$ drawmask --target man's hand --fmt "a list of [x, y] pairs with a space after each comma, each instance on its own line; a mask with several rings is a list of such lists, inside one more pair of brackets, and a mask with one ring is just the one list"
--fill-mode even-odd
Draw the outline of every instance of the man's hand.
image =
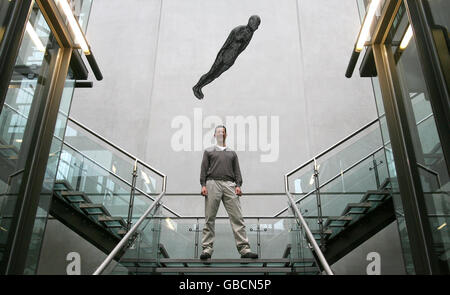
[[207, 196], [208, 192], [206, 186], [202, 186], [201, 193], [203, 196]]
[[240, 187], [236, 187], [235, 190], [236, 195], [241, 196], [242, 195], [242, 191], [241, 191]]

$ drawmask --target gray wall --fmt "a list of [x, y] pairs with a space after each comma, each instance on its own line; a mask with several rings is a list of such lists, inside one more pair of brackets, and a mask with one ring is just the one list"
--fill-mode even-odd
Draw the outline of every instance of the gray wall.
[[397, 222], [395, 221], [366, 241], [351, 252], [332, 265], [331, 267], [334, 272], [339, 275], [367, 275], [369, 266], [369, 272], [374, 269], [371, 267], [374, 262], [374, 258], [371, 258], [369, 254], [375, 252], [379, 254], [378, 260], [379, 258], [380, 274], [383, 275], [402, 275], [406, 274], [398, 230]]
[[[46, 231], [42, 245], [37, 273], [39, 275], [59, 275], [70, 274], [74, 269], [73, 264], [76, 260], [67, 254], [74, 253], [79, 253], [80, 263], [80, 275], [89, 275], [94, 273], [94, 272], [106, 258], [106, 254], [104, 253], [57, 220], [49, 217], [46, 227]], [[110, 266], [105, 269], [105, 273], [109, 273], [117, 264], [113, 261]], [[66, 271], [69, 267], [69, 273]]]
[[[132, 1], [96, 0], [93, 5], [87, 36], [105, 77], [103, 81], [95, 82], [93, 89], [76, 89], [70, 115], [168, 175], [168, 193], [198, 192], [202, 149], [209, 144], [202, 138], [211, 139], [213, 126], [221, 120], [228, 125], [229, 143], [238, 152], [244, 181], [243, 192], [283, 192], [283, 174], [375, 118], [376, 114], [370, 81], [356, 76], [346, 80], [344, 74], [359, 27], [357, 7], [355, 0], [285, 0], [281, 1], [267, 0], [172, 0]], [[238, 58], [233, 67], [204, 89], [205, 99], [201, 102], [192, 95], [192, 87], [203, 73], [208, 71], [231, 29], [246, 22], [251, 14], [259, 14], [263, 21], [248, 47]], [[239, 119], [246, 119], [255, 123], [244, 132], [238, 131]], [[190, 145], [186, 138], [181, 138], [183, 122], [190, 125]]]

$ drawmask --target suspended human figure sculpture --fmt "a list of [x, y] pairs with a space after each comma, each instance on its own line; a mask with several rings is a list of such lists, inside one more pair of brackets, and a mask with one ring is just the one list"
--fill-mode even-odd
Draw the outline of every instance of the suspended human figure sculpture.
[[259, 16], [254, 15], [250, 17], [247, 25], [242, 25], [237, 27], [232, 30], [224, 44], [217, 55], [216, 59], [209, 72], [203, 75], [198, 82], [193, 88], [194, 95], [199, 99], [203, 99], [204, 96], [202, 92], [202, 88], [220, 76], [224, 72], [230, 68], [234, 63], [239, 54], [246, 48], [252, 38], [253, 34], [258, 28], [261, 21]]

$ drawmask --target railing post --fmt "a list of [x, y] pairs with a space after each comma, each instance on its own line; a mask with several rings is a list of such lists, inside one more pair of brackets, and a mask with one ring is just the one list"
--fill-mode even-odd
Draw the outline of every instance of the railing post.
[[200, 232], [199, 225], [199, 220], [197, 217], [196, 221], [195, 230], [195, 257], [193, 258], [198, 258], [199, 256], [199, 230]]
[[79, 174], [77, 178], [77, 181], [75, 189], [76, 191], [80, 191], [81, 182], [82, 178], [84, 163], [84, 158], [83, 156], [82, 161], [79, 167]]
[[260, 228], [260, 221], [258, 217], [257, 222], [257, 251], [258, 257], [262, 258], [261, 257], [261, 245]]
[[[378, 164], [375, 157], [375, 154], [372, 155], [373, 159], [373, 168], [371, 167], [369, 167], [369, 171], [371, 171], [373, 169], [375, 174], [376, 186], [378, 190], [380, 187], [380, 182], [378, 168], [377, 169]], [[379, 164], [383, 163], [382, 162], [381, 160]]]
[[132, 217], [134, 204], [135, 192], [136, 183], [137, 175], [137, 160], [135, 160], [135, 162], [132, 174], [132, 182], [130, 196], [129, 208], [128, 212], [127, 223], [127, 231], [129, 231], [131, 227], [132, 221]]
[[191, 232], [194, 231], [194, 258], [198, 258], [199, 256], [199, 234], [200, 230], [199, 223], [199, 218], [196, 218], [196, 223], [194, 226], [194, 228], [189, 228], [190, 233]]
[[321, 200], [320, 192], [319, 175], [316, 159], [314, 157], [314, 179], [316, 195], [317, 207], [318, 216], [318, 220], [320, 235], [320, 242], [321, 240], [320, 246], [323, 252], [325, 248], [325, 243], [323, 225], [322, 213]]

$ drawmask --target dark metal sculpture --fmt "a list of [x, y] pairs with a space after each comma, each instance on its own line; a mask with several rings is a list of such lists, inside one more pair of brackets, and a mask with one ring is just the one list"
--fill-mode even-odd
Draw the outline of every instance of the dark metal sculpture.
[[247, 25], [238, 26], [232, 30], [224, 44], [217, 55], [216, 59], [209, 72], [203, 75], [198, 82], [193, 88], [194, 95], [199, 99], [203, 99], [204, 96], [201, 90], [203, 87], [210, 83], [231, 67], [240, 53], [247, 47], [254, 33], [258, 28], [261, 21], [259, 16], [254, 15], [250, 17]]

